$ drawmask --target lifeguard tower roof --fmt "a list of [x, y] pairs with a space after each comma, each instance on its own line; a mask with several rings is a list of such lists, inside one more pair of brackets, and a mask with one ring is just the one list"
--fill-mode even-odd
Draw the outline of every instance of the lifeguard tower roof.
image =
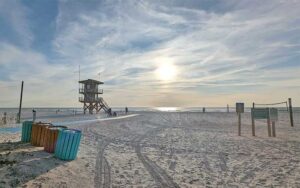
[[91, 79], [86, 79], [88, 80], [82, 80], [78, 82], [84, 84], [89, 83], [102, 84], [104, 84], [104, 82], [99, 81]]

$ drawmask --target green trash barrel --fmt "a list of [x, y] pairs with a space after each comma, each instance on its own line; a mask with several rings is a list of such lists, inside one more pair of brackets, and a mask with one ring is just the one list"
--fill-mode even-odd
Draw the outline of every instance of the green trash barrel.
[[77, 156], [78, 150], [80, 143], [81, 136], [81, 132], [80, 130], [70, 129], [63, 129], [59, 130], [58, 138], [56, 143], [55, 152], [55, 156], [60, 159], [63, 160], [74, 160]]
[[24, 142], [29, 142], [31, 141], [31, 137], [32, 127], [33, 121], [24, 121], [22, 124], [22, 132], [21, 141]]

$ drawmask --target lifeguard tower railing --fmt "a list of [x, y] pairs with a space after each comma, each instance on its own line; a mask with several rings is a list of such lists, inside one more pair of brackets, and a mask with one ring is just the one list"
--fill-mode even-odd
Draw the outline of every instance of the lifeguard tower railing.
[[103, 89], [93, 88], [91, 89], [79, 88], [79, 93], [81, 94], [88, 93], [103, 94]]

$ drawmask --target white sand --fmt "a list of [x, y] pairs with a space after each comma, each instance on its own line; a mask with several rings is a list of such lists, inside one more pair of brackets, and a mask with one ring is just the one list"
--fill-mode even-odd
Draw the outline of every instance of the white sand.
[[75, 126], [83, 131], [83, 136], [78, 157], [76, 160], [69, 162], [61, 161], [42, 151], [43, 148], [32, 147], [28, 144], [14, 143], [20, 139], [20, 134], [0, 135], [0, 160], [12, 164], [0, 164], [0, 187], [128, 187], [274, 187], [300, 187], [300, 119], [299, 114], [295, 114], [295, 128], [290, 127], [287, 114], [281, 114], [277, 126], [277, 138], [271, 138], [267, 137], [266, 121], [257, 121], [256, 137], [251, 137], [251, 120], [249, 114], [243, 114], [242, 137], [237, 136], [237, 117], [235, 113], [173, 113], [141, 112], [139, 116], [103, 121], [83, 123]]

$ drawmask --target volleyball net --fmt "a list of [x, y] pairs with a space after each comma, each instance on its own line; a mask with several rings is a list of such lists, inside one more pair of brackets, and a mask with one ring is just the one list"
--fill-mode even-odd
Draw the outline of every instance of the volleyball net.
[[290, 123], [293, 128], [294, 124], [294, 119], [293, 114], [292, 99], [290, 98], [286, 101], [279, 102], [273, 103], [267, 103], [263, 104], [257, 103], [253, 103], [253, 109], [258, 108], [275, 108], [279, 111], [277, 112], [287, 112], [289, 115]]
[[277, 111], [284, 112], [289, 112], [289, 105], [288, 101], [284, 101], [282, 102], [270, 103], [262, 104], [254, 103], [254, 107], [260, 107], [275, 108], [279, 110]]

